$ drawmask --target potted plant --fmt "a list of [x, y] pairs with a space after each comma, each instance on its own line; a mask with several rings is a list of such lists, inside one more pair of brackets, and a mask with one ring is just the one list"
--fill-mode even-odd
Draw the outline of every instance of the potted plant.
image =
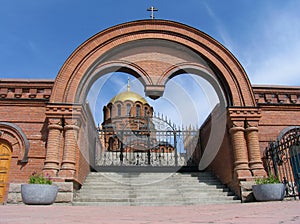
[[254, 196], [257, 201], [276, 201], [283, 200], [285, 192], [285, 184], [281, 183], [278, 178], [273, 175], [268, 176], [270, 177], [263, 177], [255, 179], [256, 185], [253, 185], [252, 188]]
[[32, 205], [48, 205], [53, 204], [56, 198], [58, 191], [58, 187], [54, 185], [52, 185], [52, 181], [50, 176], [46, 174], [44, 177], [44, 175], [33, 172], [29, 179], [29, 183], [27, 184], [22, 184], [21, 187], [21, 191], [22, 199], [25, 204]]

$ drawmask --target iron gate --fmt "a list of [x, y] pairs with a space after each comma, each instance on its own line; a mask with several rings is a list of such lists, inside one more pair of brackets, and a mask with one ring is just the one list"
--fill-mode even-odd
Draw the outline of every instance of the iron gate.
[[282, 182], [286, 184], [286, 197], [294, 197], [299, 196], [300, 180], [300, 128], [294, 128], [287, 131], [284, 135], [279, 137], [276, 141], [270, 142], [268, 147], [267, 147], [265, 152], [264, 161], [267, 166], [269, 174], [272, 174], [278, 177]]
[[180, 169], [193, 170], [197, 169], [197, 164], [199, 164], [200, 152], [200, 148], [199, 129], [191, 127], [179, 129], [172, 125], [165, 119], [157, 117], [151, 117], [148, 127], [133, 128], [129, 125], [120, 130], [114, 127], [99, 129], [100, 146], [95, 150], [95, 169], [99, 171], [114, 170], [143, 170], [147, 171], [160, 170], [176, 170]]

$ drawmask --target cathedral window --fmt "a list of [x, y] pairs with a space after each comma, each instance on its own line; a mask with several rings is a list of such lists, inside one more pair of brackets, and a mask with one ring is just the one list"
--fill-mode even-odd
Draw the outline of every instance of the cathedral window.
[[137, 117], [141, 116], [141, 109], [140, 105], [136, 105], [136, 115]]
[[117, 116], [120, 117], [121, 115], [121, 105], [119, 103], [117, 106]]
[[126, 107], [126, 116], [130, 116], [131, 105], [129, 104], [127, 104]]

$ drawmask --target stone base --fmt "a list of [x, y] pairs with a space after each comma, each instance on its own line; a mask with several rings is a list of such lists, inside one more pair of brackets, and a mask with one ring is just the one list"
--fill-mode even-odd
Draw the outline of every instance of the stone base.
[[241, 196], [241, 201], [244, 202], [251, 202], [255, 201], [255, 199], [253, 195], [252, 189], [252, 185], [256, 184], [255, 183], [255, 181], [242, 181], [240, 182]]
[[[58, 193], [56, 198], [55, 203], [69, 203], [71, 204], [73, 200], [73, 196], [74, 192], [73, 187], [73, 183], [71, 182], [53, 182], [53, 185], [55, 185], [59, 187]], [[21, 191], [21, 184], [23, 183], [10, 183], [8, 195], [7, 204], [20, 204], [24, 202], [22, 202]]]

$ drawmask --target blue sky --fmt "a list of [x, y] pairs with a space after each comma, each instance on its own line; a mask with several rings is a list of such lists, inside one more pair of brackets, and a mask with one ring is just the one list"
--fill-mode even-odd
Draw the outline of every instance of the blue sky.
[[146, 10], [149, 6], [153, 5], [159, 9], [156, 18], [172, 20], [187, 24], [205, 32], [213, 37], [227, 47], [234, 54], [244, 67], [252, 83], [257, 84], [271, 84], [300, 85], [299, 77], [300, 71], [300, 24], [300, 0], [228, 0], [224, 1], [218, 0], [126, 0], [85, 0], [1, 0], [0, 15], [0, 25], [1, 29], [0, 42], [0, 78], [39, 78], [54, 79], [65, 60], [76, 48], [88, 38], [104, 29], [117, 24], [129, 21], [149, 18], [149, 14]]
[[[150, 13], [145, 10], [152, 5], [160, 10], [155, 14], [157, 19], [164, 19], [177, 21], [194, 27], [210, 35], [230, 50], [240, 62], [245, 69], [252, 84], [300, 85], [300, 24], [300, 0], [292, 0], [185, 0], [84, 0], [0, 0], [0, 25], [1, 29], [0, 42], [0, 78], [50, 79], [54, 79], [62, 65], [74, 50], [87, 39], [106, 28], [129, 21], [144, 19], [149, 19]], [[151, 103], [158, 107], [176, 123], [194, 123], [183, 117], [181, 111], [187, 107], [181, 102], [188, 102], [190, 107], [205, 104], [200, 102], [190, 102], [193, 92], [186, 92], [186, 97], [179, 102], [172, 98], [172, 87], [177, 91], [184, 91], [184, 82], [191, 82], [189, 77], [182, 77], [168, 87], [170, 91], [161, 99]], [[94, 102], [91, 102], [95, 115], [96, 123], [101, 123], [102, 106], [107, 103], [104, 99], [108, 100], [122, 89], [126, 88], [127, 76], [118, 77], [105, 84], [115, 85], [114, 92], [111, 88], [101, 91], [97, 90], [94, 95]], [[203, 80], [194, 80], [197, 93], [201, 93], [206, 104], [211, 104], [205, 109], [198, 107], [192, 111], [197, 118], [195, 124], [201, 124], [218, 99], [209, 99], [206, 95], [213, 95]], [[133, 84], [133, 90], [141, 94], [143, 93], [142, 87], [139, 83]], [[171, 110], [168, 105], [173, 105]], [[100, 115], [95, 114], [98, 110]]]

